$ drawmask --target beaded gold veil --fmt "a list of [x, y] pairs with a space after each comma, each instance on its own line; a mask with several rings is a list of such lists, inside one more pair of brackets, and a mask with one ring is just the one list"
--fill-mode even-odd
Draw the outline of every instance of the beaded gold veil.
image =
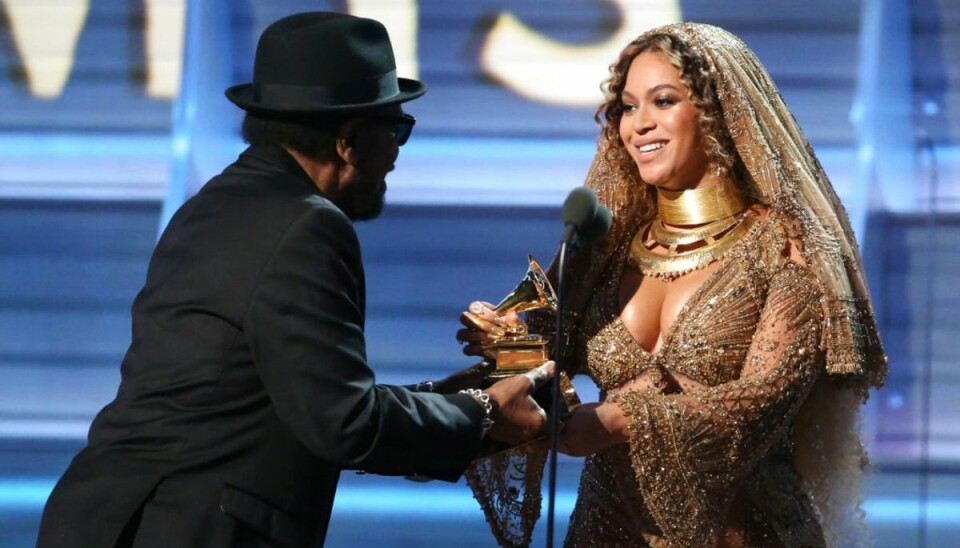
[[[817, 277], [825, 294], [824, 310], [827, 321], [823, 343], [828, 373], [849, 376], [862, 398], [866, 397], [868, 388], [882, 386], [887, 367], [865, 279], [858, 247], [846, 213], [814, 153], [769, 75], [755, 55], [738, 37], [718, 27], [703, 24], [681, 23], [651, 30], [637, 38], [638, 43], [654, 33], [670, 35], [685, 43], [705, 61], [722, 109], [723, 124], [729, 132], [737, 151], [763, 202], [779, 210], [790, 220], [791, 238], [800, 243], [801, 253]], [[575, 265], [583, 274], [568, 277], [583, 281], [568, 310], [576, 310], [589, 297], [588, 293], [605, 270], [614, 246], [636, 229], [633, 206], [641, 189], [626, 188], [611, 164], [609, 149], [622, 145], [601, 138], [596, 156], [585, 182], [613, 212], [614, 222], [607, 245], [592, 250], [590, 258]]]

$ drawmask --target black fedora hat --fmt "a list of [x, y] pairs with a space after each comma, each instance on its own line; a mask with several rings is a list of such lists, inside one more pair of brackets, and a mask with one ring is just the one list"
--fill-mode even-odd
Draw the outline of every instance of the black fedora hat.
[[426, 92], [426, 86], [419, 81], [397, 77], [393, 51], [386, 29], [377, 21], [339, 13], [325, 12], [305, 12], [285, 17], [271, 24], [263, 33], [258, 42], [254, 65], [253, 82], [230, 87], [225, 92], [228, 99], [244, 110], [280, 113], [313, 113], [340, 112], [372, 108], [412, 100]]

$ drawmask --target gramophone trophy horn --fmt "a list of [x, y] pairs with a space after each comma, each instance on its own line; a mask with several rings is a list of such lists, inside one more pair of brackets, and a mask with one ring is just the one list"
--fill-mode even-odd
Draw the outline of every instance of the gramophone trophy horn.
[[495, 312], [499, 315], [511, 311], [519, 313], [527, 311], [548, 308], [555, 312], [557, 308], [557, 297], [547, 277], [537, 262], [532, 256], [528, 256], [529, 266], [527, 273], [515, 289], [502, 300], [495, 308]]
[[[548, 343], [542, 335], [528, 333], [526, 324], [521, 324], [507, 328], [503, 336], [483, 346], [485, 357], [495, 362], [496, 368], [489, 376], [495, 379], [508, 377], [519, 373], [523, 373], [541, 364], [549, 359]], [[529, 266], [527, 273], [515, 289], [504, 298], [494, 309], [499, 316], [512, 311], [519, 313], [533, 310], [548, 309], [555, 312], [557, 308], [557, 297], [547, 277], [540, 266], [532, 256], [528, 256]]]

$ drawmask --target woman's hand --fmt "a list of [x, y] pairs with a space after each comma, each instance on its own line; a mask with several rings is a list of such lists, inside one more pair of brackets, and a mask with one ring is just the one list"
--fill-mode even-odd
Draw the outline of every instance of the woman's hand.
[[466, 344], [462, 352], [467, 355], [480, 356], [483, 352], [483, 345], [505, 336], [510, 328], [518, 326], [522, 323], [516, 313], [511, 311], [499, 317], [494, 311], [494, 305], [486, 302], [476, 301], [470, 304], [469, 309], [461, 314], [460, 319], [465, 328], [458, 331], [456, 335], [459, 342]]
[[565, 454], [578, 457], [592, 454], [619, 443], [626, 443], [629, 439], [628, 420], [618, 405], [614, 403], [592, 403], [581, 405], [572, 410], [572, 414], [563, 422], [558, 441], [558, 450]]

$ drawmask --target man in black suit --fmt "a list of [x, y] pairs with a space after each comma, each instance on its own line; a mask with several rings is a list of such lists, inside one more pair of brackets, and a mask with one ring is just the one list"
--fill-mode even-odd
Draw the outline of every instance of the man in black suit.
[[455, 481], [478, 451], [483, 436], [515, 444], [540, 434], [545, 415], [529, 396], [531, 380], [520, 375], [487, 388], [445, 395], [376, 384], [366, 361], [364, 336], [365, 290], [359, 244], [350, 220], [375, 218], [382, 206], [386, 177], [414, 124], [399, 105], [426, 92], [421, 82], [397, 78], [392, 50], [384, 27], [375, 21], [334, 13], [306, 13], [284, 18], [269, 27], [258, 42], [253, 83], [227, 89], [228, 98], [247, 112], [243, 133], [252, 146], [177, 212], [155, 248], [144, 287], [133, 305], [133, 340], [122, 365], [122, 380], [116, 399], [100, 412], [91, 427], [88, 446], [77, 455], [46, 503], [38, 541], [39, 547], [186, 547], [323, 545], [340, 469], [360, 469], [383, 474], [415, 474]]

